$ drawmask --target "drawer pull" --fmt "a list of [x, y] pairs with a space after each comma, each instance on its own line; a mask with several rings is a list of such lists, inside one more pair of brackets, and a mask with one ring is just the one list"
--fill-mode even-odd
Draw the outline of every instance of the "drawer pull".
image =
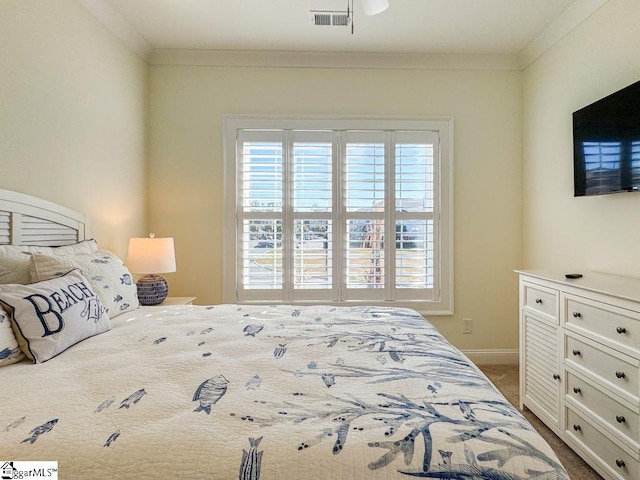
[[573, 428], [576, 432], [581, 430], [581, 426], [579, 424], [575, 424], [574, 423]]
[[536, 298], [535, 303], [538, 304], [542, 304], [543, 302], [544, 301], [540, 298]]
[[618, 379], [622, 379], [626, 377], [625, 373], [620, 371], [616, 371], [616, 376]]
[[620, 468], [624, 468], [626, 465], [624, 461], [620, 459], [616, 459], [616, 465]]
[[579, 394], [581, 393], [581, 389], [578, 387], [574, 387], [573, 389], [574, 393]]
[[622, 416], [618, 415], [617, 417], [616, 415], [616, 421], [619, 423], [625, 423], [626, 420], [624, 416]]
[[560, 379], [560, 375], [558, 374], [553, 374], [553, 379], [558, 380]]
[[625, 334], [626, 332], [626, 328], [622, 327], [617, 327], [616, 330], [617, 333], [620, 334]]
[[573, 317], [575, 318], [579, 318], [581, 317], [581, 313], [579, 312], [573, 312]]
[[580, 350], [575, 349], [574, 348], [572, 352], [574, 356], [580, 356], [581, 354]]

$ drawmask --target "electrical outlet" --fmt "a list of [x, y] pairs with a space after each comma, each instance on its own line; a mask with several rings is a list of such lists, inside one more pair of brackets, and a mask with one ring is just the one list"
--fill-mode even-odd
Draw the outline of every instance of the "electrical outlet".
[[471, 334], [472, 332], [472, 319], [470, 318], [463, 318], [463, 334]]

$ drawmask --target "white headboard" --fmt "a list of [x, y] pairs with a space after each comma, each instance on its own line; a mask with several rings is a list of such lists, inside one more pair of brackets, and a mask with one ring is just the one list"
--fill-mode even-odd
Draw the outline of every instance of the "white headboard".
[[88, 235], [87, 221], [86, 216], [56, 204], [31, 196], [12, 191], [0, 189], [0, 245], [14, 244], [19, 245], [58, 246], [70, 244], [86, 239]]

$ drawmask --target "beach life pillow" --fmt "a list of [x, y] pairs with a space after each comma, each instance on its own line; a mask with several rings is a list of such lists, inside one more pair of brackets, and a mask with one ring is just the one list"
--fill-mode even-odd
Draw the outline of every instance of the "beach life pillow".
[[14, 284], [0, 285], [0, 304], [10, 316], [14, 332], [21, 349], [35, 363], [42, 363], [54, 357], [80, 341], [109, 330], [112, 324], [97, 295], [85, 277], [76, 269], [61, 277], [28, 285]]
[[16, 363], [24, 358], [24, 355], [20, 349], [12, 329], [9, 315], [0, 306], [0, 367]]
[[29, 268], [31, 280], [35, 282], [46, 280], [61, 276], [73, 269], [79, 269], [82, 274], [89, 282], [97, 294], [104, 308], [111, 319], [121, 314], [138, 308], [139, 304], [137, 294], [137, 288], [129, 271], [122, 260], [108, 250], [101, 249], [94, 253], [69, 256], [55, 256], [38, 253], [32, 253]]
[[29, 271], [30, 253], [38, 253], [59, 256], [82, 254], [88, 254], [98, 251], [98, 246], [96, 240], [90, 239], [69, 245], [57, 247], [51, 247], [20, 245], [0, 245], [0, 284], [26, 284], [31, 282]]

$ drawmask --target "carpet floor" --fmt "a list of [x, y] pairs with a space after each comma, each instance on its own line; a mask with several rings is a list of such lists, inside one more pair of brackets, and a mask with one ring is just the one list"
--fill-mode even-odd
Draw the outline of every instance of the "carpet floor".
[[[533, 426], [550, 445], [569, 474], [571, 480], [602, 480], [602, 477], [596, 472], [563, 442], [531, 412], [527, 408], [523, 413]], [[517, 365], [480, 365], [479, 367], [501, 392], [509, 402], [518, 408], [519, 402], [519, 369]]]

